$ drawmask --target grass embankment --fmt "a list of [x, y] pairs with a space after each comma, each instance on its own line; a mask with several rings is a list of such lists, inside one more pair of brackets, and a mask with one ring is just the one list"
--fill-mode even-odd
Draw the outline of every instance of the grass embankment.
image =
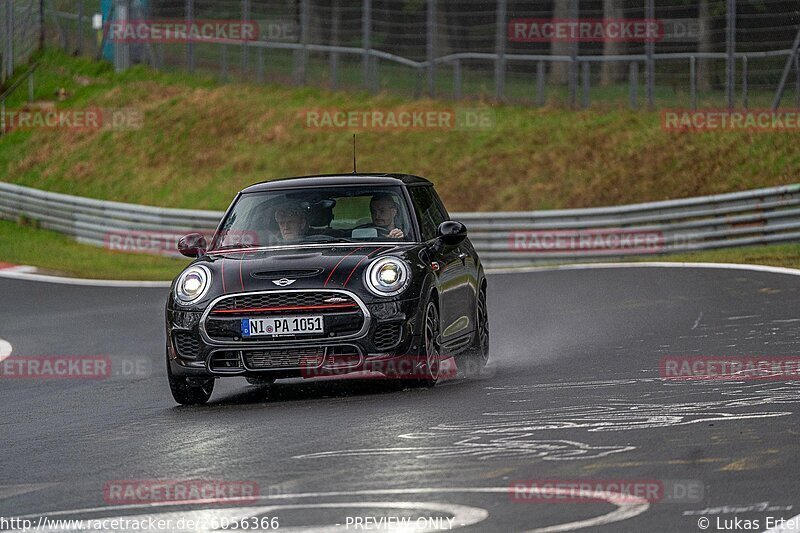
[[[44, 53], [36, 78], [36, 101], [57, 103], [58, 108], [129, 107], [144, 111], [143, 129], [130, 131], [18, 130], [0, 138], [0, 180], [70, 194], [154, 205], [206, 209], [224, 209], [236, 191], [250, 183], [289, 175], [352, 171], [350, 130], [322, 130], [307, 127], [305, 113], [310, 110], [376, 111], [435, 110], [482, 106], [481, 102], [453, 102], [405, 99], [387, 94], [337, 93], [318, 89], [219, 83], [209, 76], [162, 73], [138, 66], [117, 75], [109, 65], [52, 52]], [[419, 173], [433, 180], [451, 211], [546, 209], [612, 205], [727, 192], [796, 182], [800, 166], [799, 133], [786, 131], [679, 133], [662, 131], [660, 114], [606, 107], [588, 111], [494, 105], [495, 127], [471, 131], [435, 130], [362, 131], [359, 135], [359, 170]], [[0, 226], [0, 261], [29, 264], [87, 277], [168, 279], [186, 262], [160, 257], [116, 253], [78, 244], [60, 235], [4, 222]], [[779, 245], [662, 257], [658, 260], [749, 262], [787, 266], [800, 265], [800, 246]], [[20, 90], [8, 103], [9, 110], [23, 108], [26, 90]], [[55, 94], [66, 92], [62, 102]]]

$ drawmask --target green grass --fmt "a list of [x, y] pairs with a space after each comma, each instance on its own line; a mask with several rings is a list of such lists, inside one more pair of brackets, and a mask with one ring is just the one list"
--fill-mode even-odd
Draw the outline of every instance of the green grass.
[[[4, 181], [65, 193], [153, 205], [222, 210], [238, 190], [251, 183], [291, 175], [351, 171], [351, 130], [323, 130], [307, 127], [304, 114], [311, 110], [443, 110], [484, 105], [476, 102], [413, 100], [388, 93], [342, 92], [272, 85], [220, 84], [211, 75], [156, 72], [140, 65], [117, 75], [109, 65], [48, 51], [37, 74], [36, 100], [52, 102], [59, 87], [69, 95], [58, 107], [81, 109], [89, 107], [133, 107], [144, 112], [144, 128], [136, 131], [90, 131], [56, 130], [15, 131], [0, 139], [0, 175]], [[510, 105], [491, 105], [497, 123], [493, 127], [476, 131], [430, 130], [360, 131], [359, 136], [359, 169], [363, 171], [394, 171], [421, 174], [433, 180], [451, 211], [520, 210], [608, 205], [719, 193], [796, 182], [800, 167], [797, 131], [679, 133], [662, 131], [660, 114], [609, 107], [573, 112], [557, 106], [539, 108]], [[24, 106], [24, 89], [8, 104], [11, 110]]]
[[0, 221], [0, 262], [36, 266], [45, 271], [77, 277], [97, 279], [170, 280], [175, 276], [189, 263], [189, 259], [175, 259], [151, 255], [115, 252], [92, 246], [77, 243], [69, 237], [55, 232], [22, 225], [7, 221]]
[[[70, 194], [154, 205], [206, 209], [224, 209], [238, 190], [251, 183], [288, 175], [351, 171], [351, 131], [308, 129], [303, 118], [308, 110], [449, 110], [455, 107], [491, 106], [496, 125], [485, 130], [361, 131], [359, 135], [359, 169], [363, 171], [394, 171], [421, 174], [433, 180], [451, 211], [521, 210], [612, 205], [720, 193], [796, 182], [800, 167], [797, 131], [673, 133], [661, 130], [659, 113], [635, 112], [605, 103], [589, 111], [571, 111], [557, 105], [541, 108], [473, 102], [411, 100], [388, 91], [377, 94], [242, 83], [221, 84], [214, 73], [157, 72], [140, 65], [118, 75], [107, 63], [72, 57], [50, 50], [40, 57], [41, 66], [36, 75], [36, 104], [55, 101], [59, 108], [132, 107], [144, 111], [144, 128], [137, 131], [80, 131], [58, 130], [15, 131], [0, 138], [0, 180]], [[154, 256], [125, 254], [78, 244], [63, 235], [0, 221], [0, 261], [30, 265], [86, 278], [171, 279], [188, 261]], [[655, 260], [744, 262], [793, 267], [800, 264], [800, 245], [790, 244], [714, 251], [659, 257]], [[284, 82], [290, 73], [288, 56], [273, 55], [266, 71], [267, 80]], [[403, 76], [401, 67], [385, 67], [386, 80], [405, 79], [407, 93], [416, 92], [416, 81]], [[9, 110], [26, 106], [24, 86], [8, 103]], [[347, 65], [341, 84], [357, 82], [357, 64]], [[600, 98], [625, 94], [621, 86], [597, 91]], [[233, 49], [229, 57], [232, 76], [239, 67]], [[58, 89], [65, 89], [67, 98], [57, 102]]]

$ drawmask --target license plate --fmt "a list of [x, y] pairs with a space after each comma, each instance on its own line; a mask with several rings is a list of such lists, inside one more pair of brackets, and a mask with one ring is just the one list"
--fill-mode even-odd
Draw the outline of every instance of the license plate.
[[319, 315], [307, 316], [286, 316], [242, 319], [241, 324], [242, 337], [263, 336], [292, 335], [299, 334], [320, 333], [324, 333], [324, 327], [323, 316]]

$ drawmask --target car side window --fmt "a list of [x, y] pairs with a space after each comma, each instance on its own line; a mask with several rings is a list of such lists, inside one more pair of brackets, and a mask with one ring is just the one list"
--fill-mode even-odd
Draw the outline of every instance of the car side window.
[[434, 192], [432, 187], [428, 186], [408, 187], [415, 207], [414, 208], [420, 223], [423, 240], [427, 241], [436, 238], [438, 226], [447, 219], [447, 214]]

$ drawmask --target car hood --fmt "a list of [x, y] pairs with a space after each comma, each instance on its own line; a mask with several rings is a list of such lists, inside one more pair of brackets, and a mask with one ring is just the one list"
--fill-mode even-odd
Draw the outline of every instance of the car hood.
[[361, 273], [373, 259], [389, 254], [405, 257], [414, 246], [410, 243], [395, 244], [360, 243], [356, 244], [320, 247], [310, 246], [275, 249], [257, 249], [237, 251], [211, 252], [197, 262], [212, 269], [218, 282], [219, 294], [224, 294], [258, 290], [281, 289], [322, 288], [337, 289], [362, 287]]

